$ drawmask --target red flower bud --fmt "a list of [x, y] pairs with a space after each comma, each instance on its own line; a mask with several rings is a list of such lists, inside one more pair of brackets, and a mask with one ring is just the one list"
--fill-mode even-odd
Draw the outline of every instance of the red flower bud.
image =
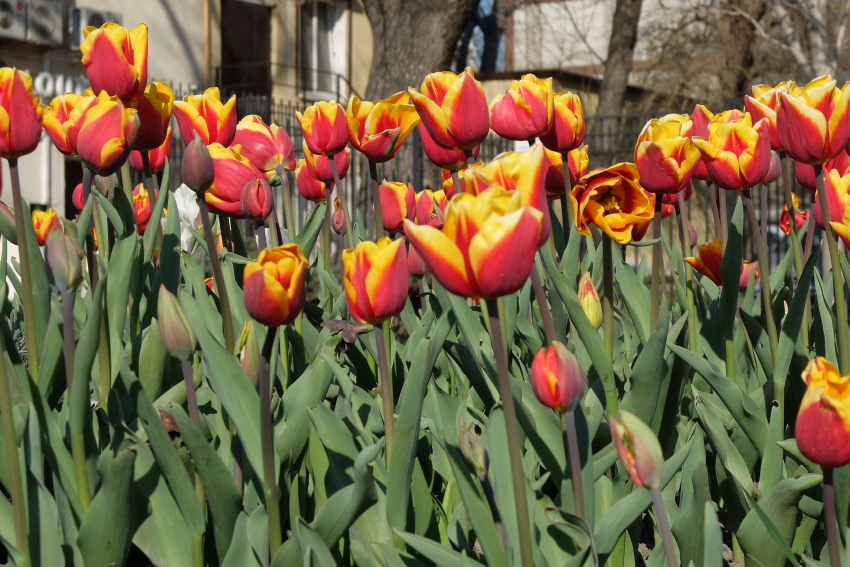
[[533, 361], [531, 372], [531, 383], [538, 400], [546, 406], [561, 412], [572, 411], [581, 399], [584, 391], [585, 375], [574, 355], [561, 343], [556, 341], [547, 348], [540, 348]]

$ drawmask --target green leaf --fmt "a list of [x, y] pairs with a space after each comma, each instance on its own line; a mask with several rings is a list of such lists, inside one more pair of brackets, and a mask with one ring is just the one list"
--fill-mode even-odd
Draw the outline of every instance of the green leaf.
[[654, 239], [638, 241], [631, 241], [628, 245], [635, 247], [646, 247], [651, 246], [661, 241], [661, 238]]
[[298, 541], [301, 548], [303, 564], [318, 567], [335, 567], [336, 563], [327, 545], [317, 533], [310, 528], [303, 518], [297, 518], [295, 525], [295, 532], [298, 537]]
[[[742, 269], [743, 237], [743, 200], [736, 197], [736, 205], [730, 221], [727, 241], [720, 267], [721, 278], [723, 283], [719, 306], [721, 336], [726, 339], [732, 339], [734, 331], [734, 326], [740, 293], [739, 288], [740, 277]], [[760, 448], [764, 445], [756, 445]]]
[[98, 202], [98, 206], [102, 208], [113, 227], [118, 235], [123, 235], [125, 231], [125, 226], [124, 221], [121, 216], [115, 208], [109, 201], [107, 197], [103, 195], [98, 190], [94, 190], [90, 193], [95, 197]]
[[76, 236], [78, 245], [83, 248], [90, 224], [91, 224], [92, 220], [94, 198], [90, 197], [86, 202], [83, 209], [78, 216], [77, 223]]
[[155, 246], [155, 242], [158, 230], [153, 230], [153, 228], [159, 228], [163, 209], [170, 193], [167, 188], [168, 181], [170, 174], [170, 159], [166, 159], [163, 177], [162, 187], [159, 191], [157, 198], [152, 210], [148, 225], [152, 227], [152, 230], [146, 230], [143, 238], [144, 254], [144, 264], [150, 264], [152, 259]]
[[50, 288], [47, 281], [44, 261], [41, 254], [41, 250], [36, 239], [33, 227], [31, 213], [27, 201], [22, 199], [22, 212], [24, 227], [27, 239], [29, 261], [32, 289], [34, 316], [36, 331], [36, 341], [39, 357], [43, 356], [45, 349], [45, 335], [50, 314]]
[[232, 543], [225, 558], [221, 563], [221, 567], [262, 567], [253, 551], [247, 533], [247, 529], [249, 517], [246, 513], [240, 513], [237, 519], [233, 534]]
[[401, 539], [409, 546], [414, 549], [420, 554], [432, 562], [443, 567], [460, 567], [468, 565], [470, 567], [486, 567], [491, 566], [489, 556], [487, 566], [473, 559], [471, 559], [455, 551], [450, 547], [426, 538], [398, 530], [394, 530], [395, 535]]
[[[48, 397], [52, 391], [54, 382], [59, 372], [64, 366], [64, 354], [61, 348], [51, 348], [39, 353], [40, 364], [39, 369], [39, 389], [43, 396]], [[58, 296], [54, 295], [51, 298], [51, 310], [44, 342], [51, 345], [62, 345], [62, 332], [60, 328], [62, 321], [61, 309], [58, 300]], [[64, 381], [64, 376], [59, 379]]]
[[638, 278], [630, 266], [621, 260], [616, 267], [616, 279], [625, 303], [642, 345], [646, 345], [649, 335], [653, 331], [650, 327], [650, 316], [651, 304], [649, 291]]
[[386, 544], [373, 542], [370, 546], [372, 553], [378, 561], [381, 567], [426, 567], [422, 563], [415, 559], [412, 555]]
[[[631, 373], [629, 399], [632, 405], [631, 409], [645, 424], [651, 424], [655, 414], [658, 396], [662, 385], [661, 377], [665, 376], [669, 369], [668, 364], [664, 357], [668, 331], [670, 313], [667, 307], [666, 297], [662, 297], [659, 313], [659, 317], [654, 331], [645, 343], [645, 347], [636, 359]], [[678, 323], [679, 327], [687, 321], [687, 313], [681, 317]], [[626, 399], [623, 403], [625, 409]]]
[[[180, 226], [179, 215], [173, 214], [167, 217], [163, 234], [158, 265], [151, 287], [151, 292], [148, 296], [146, 307], [142, 321], [142, 328], [147, 327], [152, 317], [157, 313], [158, 295], [161, 283], [172, 293], [176, 295], [180, 277]], [[168, 208], [174, 211], [177, 210], [176, 200], [173, 193], [168, 193]]]
[[716, 567], [723, 564], [723, 558], [722, 554], [723, 546], [722, 534], [717, 513], [714, 508], [714, 503], [710, 500], [705, 502], [704, 509], [704, 543], [703, 566], [708, 567], [712, 566]]
[[[110, 358], [110, 379], [113, 380], [119, 373], [124, 346], [124, 339], [125, 323], [129, 302], [129, 296], [131, 277], [140, 277], [139, 273], [135, 275], [132, 268], [136, 257], [136, 251], [138, 239], [134, 230], [117, 239], [110, 256], [108, 271], [109, 275], [109, 285], [106, 291], [106, 306], [108, 315]], [[116, 191], [116, 203], [126, 202], [126, 198], [122, 191]]]
[[813, 335], [818, 327], [823, 340], [823, 356], [834, 365], [838, 367], [838, 360], [836, 346], [835, 322], [833, 313], [826, 303], [823, 282], [819, 273], [815, 271], [813, 276], [815, 281], [816, 299], [817, 311], [819, 315], [819, 326], [817, 319], [812, 326], [811, 332]]
[[681, 565], [695, 564], [699, 563], [705, 552], [706, 543], [704, 539], [704, 526], [703, 522], [705, 517], [704, 505], [711, 500], [703, 434], [700, 428], [696, 427], [694, 431], [693, 446], [686, 462], [682, 469], [682, 485], [680, 489], [680, 504], [678, 514], [672, 524], [672, 531], [677, 543]]
[[759, 321], [741, 309], [740, 313], [742, 321], [752, 344], [759, 362], [764, 372], [765, 376], [772, 376], [774, 372], [773, 362], [769, 347], [769, 340], [766, 332]]
[[291, 241], [297, 244], [302, 248], [305, 256], [309, 257], [313, 250], [321, 230], [324, 219], [325, 209], [325, 203], [321, 202], [315, 206], [306, 220], [301, 230]]

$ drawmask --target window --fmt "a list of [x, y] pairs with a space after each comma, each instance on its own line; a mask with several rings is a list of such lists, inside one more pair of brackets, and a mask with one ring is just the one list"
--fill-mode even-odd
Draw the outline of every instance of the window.
[[334, 79], [331, 63], [331, 45], [333, 25], [332, 19], [334, 7], [324, 2], [314, 1], [305, 3], [301, 6], [301, 70], [303, 90], [308, 93], [329, 92], [335, 92], [337, 88]]

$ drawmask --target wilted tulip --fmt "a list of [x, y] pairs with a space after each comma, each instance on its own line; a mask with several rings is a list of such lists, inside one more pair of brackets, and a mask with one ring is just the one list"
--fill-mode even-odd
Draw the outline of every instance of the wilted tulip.
[[507, 192], [496, 185], [476, 196], [466, 193], [455, 196], [450, 202], [445, 214], [446, 220], [442, 231], [427, 225], [417, 225], [407, 219], [404, 224], [405, 234], [440, 284], [450, 292], [460, 296], [490, 299], [510, 294], [520, 289], [528, 278], [532, 268], [543, 220], [543, 214], [533, 207], [521, 206], [520, 192]]
[[435, 199], [434, 191], [426, 189], [415, 195], [415, 210], [415, 219], [416, 223], [421, 225], [426, 224], [439, 229], [443, 226], [445, 219], [441, 205]]
[[344, 218], [344, 214], [341, 201], [339, 197], [334, 197], [334, 211], [331, 217], [331, 226], [335, 233], [341, 236], [345, 235], [347, 231]]
[[[151, 172], [155, 173], [163, 170], [165, 166], [166, 161], [171, 158], [172, 144], [172, 132], [170, 126], [167, 130], [164, 142], [158, 147], [148, 151], [149, 160]], [[137, 171], [144, 172], [142, 157], [140, 151], [134, 150], [130, 154], [129, 159], [130, 165]]]
[[163, 343], [170, 355], [179, 360], [184, 361], [191, 360], [193, 354], [197, 347], [196, 337], [176, 297], [161, 283], [157, 304], [157, 316]]
[[246, 263], [243, 274], [245, 306], [250, 316], [260, 323], [272, 327], [291, 323], [302, 310], [306, 296], [305, 285], [308, 263], [299, 245], [292, 243], [288, 243], [275, 248], [268, 248], [261, 251], [256, 261]]
[[[468, 164], [464, 151], [451, 149], [446, 149], [436, 144], [431, 137], [422, 121], [418, 121], [417, 127], [422, 143], [423, 149], [428, 157], [436, 166], [448, 171], [457, 171], [465, 169]], [[472, 149], [473, 160], [478, 158], [480, 148], [480, 144]]]
[[744, 102], [746, 111], [751, 114], [752, 118], [755, 122], [764, 119], [770, 124], [770, 140], [772, 149], [777, 152], [783, 151], [777, 128], [777, 117], [776, 113], [779, 93], [784, 92], [790, 88], [792, 93], [798, 95], [803, 90], [794, 83], [783, 82], [773, 88], [767, 85], [757, 85], [752, 87], [752, 96], [744, 96]]
[[619, 421], [612, 417], [608, 419], [620, 462], [629, 474], [634, 483], [638, 486], [651, 490], [660, 489], [663, 477], [664, 459], [660, 444], [652, 430], [635, 415], [625, 410], [619, 410]]
[[85, 38], [80, 48], [83, 56], [82, 61], [91, 84], [93, 92], [98, 93], [105, 91], [108, 95], [117, 97], [126, 104], [141, 97], [147, 84], [148, 29], [146, 24], [139, 24], [130, 31], [115, 22], [107, 22], [99, 28], [92, 26], [86, 27], [83, 31]]
[[366, 241], [358, 244], [355, 249], [346, 249], [341, 253], [344, 269], [343, 280], [349, 312], [354, 319], [363, 324], [378, 324], [400, 313], [404, 307], [407, 297], [408, 285], [407, 252], [402, 239], [391, 241], [389, 237], [384, 237], [376, 242]]
[[276, 170], [276, 166], [280, 164], [288, 171], [294, 171], [296, 167], [296, 162], [293, 142], [285, 130], [275, 124], [266, 125], [262, 118], [256, 115], [247, 115], [241, 119], [237, 125], [233, 145], [242, 145], [242, 155], [249, 159], [256, 168], [261, 171], [265, 179], [272, 185], [277, 185], [281, 183], [280, 177]]
[[153, 150], [161, 146], [165, 141], [168, 134], [174, 100], [173, 90], [166, 83], [159, 81], [153, 81], [145, 90], [143, 95], [129, 105], [137, 110], [140, 122], [140, 129], [133, 146], [134, 150], [141, 151]]
[[418, 277], [422, 277], [425, 275], [427, 268], [424, 261], [415, 248], [412, 246], [408, 249], [407, 260], [408, 270], [411, 276]]
[[741, 190], [755, 186], [765, 178], [770, 168], [771, 154], [769, 138], [769, 122], [761, 120], [754, 127], [749, 113], [745, 113], [738, 119], [731, 122], [724, 122], [720, 119], [715, 119], [709, 124], [709, 139], [694, 138], [693, 142], [699, 149], [711, 175], [712, 180], [725, 190]]
[[389, 182], [384, 180], [379, 188], [380, 202], [384, 229], [393, 233], [402, 230], [404, 219], [414, 220], [416, 213], [416, 195], [412, 185], [399, 182]]
[[798, 162], [813, 165], [823, 164], [843, 152], [848, 136], [850, 125], [850, 84], [846, 83], [843, 88], [838, 88], [831, 74], [814, 80], [801, 89], [795, 85], [786, 91], [779, 91], [776, 110], [778, 135], [782, 147], [791, 158]]
[[84, 253], [78, 244], [75, 238], [67, 235], [58, 229], [50, 233], [45, 246], [45, 265], [48, 282], [59, 293], [67, 291], [73, 291], [81, 282], [83, 277], [82, 260]]
[[594, 328], [598, 329], [602, 322], [602, 305], [596, 288], [592, 281], [589, 270], [582, 275], [578, 285], [578, 296], [585, 314]]
[[264, 179], [259, 178], [255, 178], [248, 181], [241, 192], [240, 199], [240, 209], [243, 217], [257, 223], [261, 223], [271, 214], [274, 204], [273, 194], [269, 185]]
[[[333, 171], [330, 164], [330, 157], [323, 155], [316, 155], [312, 153], [306, 143], [302, 144], [305, 157], [305, 162], [310, 175], [326, 184], [334, 183]], [[334, 154], [333, 158], [335, 163], [340, 180], [344, 179], [348, 171], [351, 160], [351, 151], [346, 146], [341, 152]]]
[[720, 238], [705, 244], [699, 247], [698, 252], [698, 257], [687, 257], [683, 260], [689, 264], [699, 273], [707, 277], [717, 285], [722, 285], [722, 280], [720, 272], [720, 266], [722, 259], [722, 244]]
[[45, 210], [34, 210], [32, 213], [32, 222], [37, 242], [40, 246], [44, 246], [49, 234], [52, 230], [57, 228], [61, 230], [62, 225], [60, 218], [54, 209], [49, 209]]
[[760, 274], [758, 264], [754, 262], [743, 261], [742, 270], [739, 282], [739, 289], [744, 290], [748, 287], [748, 284], [751, 271], [753, 270], [755, 271], [754, 278], [754, 283], [758, 282]]
[[247, 320], [244, 325], [238, 342], [236, 346], [237, 355], [242, 369], [254, 385], [256, 385], [260, 366], [260, 346], [257, 338], [256, 327], [256, 322], [252, 320]]
[[555, 341], [547, 348], [541, 348], [534, 357], [531, 369], [530, 380], [537, 399], [543, 404], [560, 412], [572, 411], [578, 404], [584, 392], [585, 382], [585, 375], [575, 356], [560, 342]]
[[40, 141], [43, 107], [38, 105], [38, 97], [33, 95], [33, 81], [30, 75], [11, 67], [1, 67], [0, 72], [0, 155], [8, 159], [14, 159], [33, 152]]
[[831, 363], [821, 356], [817, 356], [808, 365], [801, 376], [807, 386], [798, 413], [795, 428], [795, 435], [798, 447], [805, 457], [815, 463], [825, 467], [838, 468], [850, 463], [850, 376], [841, 376], [840, 372]]
[[326, 184], [320, 181], [310, 174], [308, 167], [305, 160], [302, 159], [298, 161], [295, 173], [296, 184], [299, 191], [305, 199], [315, 202], [321, 202], [325, 200]]
[[80, 158], [92, 172], [102, 176], [108, 176], [117, 171], [127, 160], [138, 133], [140, 125], [138, 114], [135, 109], [125, 107], [117, 97], [111, 97], [102, 90], [96, 101], [85, 111], [85, 119], [78, 131], [73, 130], [69, 132], [71, 142]]
[[[468, 193], [474, 195], [478, 195], [496, 183], [496, 181], [483, 172], [484, 164], [480, 162], [457, 172], [461, 190], [461, 193]], [[445, 193], [449, 199], [453, 198], [457, 193], [456, 193], [451, 171], [443, 169], [442, 174], [443, 182], [442, 186]]]
[[[799, 202], [796, 194], [792, 194], [793, 204], [797, 231], [801, 230], [803, 226], [809, 217], [809, 211], [802, 211], [798, 209], [799, 205]], [[780, 229], [786, 234], [790, 234], [790, 216], [788, 212], [787, 202], [783, 209], [780, 220]], [[834, 227], [833, 223], [830, 224]]]
[[0, 200], [0, 234], [11, 243], [17, 245], [17, 234], [15, 220], [15, 211]]
[[654, 216], [656, 196], [643, 190], [638, 181], [639, 176], [636, 167], [630, 163], [620, 163], [605, 169], [600, 169], [587, 174], [570, 193], [573, 209], [576, 213], [575, 221], [578, 232], [587, 236], [591, 234], [589, 224], [594, 224], [619, 244], [628, 244], [632, 239], [632, 232], [635, 225], [651, 220]]
[[133, 205], [138, 234], [144, 234], [146, 228], [150, 220], [152, 213], [152, 207], [148, 192], [140, 183], [133, 191]]
[[346, 148], [348, 141], [348, 127], [345, 111], [341, 105], [335, 102], [318, 102], [305, 109], [304, 113], [296, 112], [296, 116], [301, 126], [305, 143], [312, 153], [325, 156], [334, 155]]
[[220, 90], [216, 87], [210, 87], [200, 95], [186, 95], [183, 100], [174, 102], [173, 110], [183, 142], [194, 139], [194, 133], [198, 134], [205, 145], [218, 143], [226, 147], [231, 145], [235, 137], [237, 119], [236, 96], [232, 95], [224, 105], [221, 101]]
[[[565, 185], [563, 175], [563, 159], [562, 154], [547, 149], [547, 157], [551, 166], [547, 169], [545, 186], [546, 194], [549, 199], [556, 199], [561, 197], [565, 192]], [[588, 172], [589, 167], [588, 146], [583, 147], [570, 151], [567, 155], [568, 172], [570, 181], [570, 187], [574, 187], [579, 184], [579, 180]]]
[[251, 164], [249, 160], [241, 155], [241, 146], [235, 146], [227, 148], [217, 143], [208, 146], [215, 173], [215, 179], [213, 183], [205, 193], [206, 201], [210, 211], [216, 213], [223, 213], [235, 218], [242, 218], [241, 205], [242, 191], [248, 183], [261, 177], [260, 172]]
[[490, 125], [493, 131], [503, 138], [516, 141], [524, 141], [531, 140], [546, 133], [550, 128], [553, 118], [553, 97], [552, 78], [538, 79], [534, 74], [526, 74], [518, 81], [513, 81], [505, 94], [496, 96], [489, 105]]
[[193, 140], [189, 143], [184, 152], [181, 164], [181, 175], [184, 184], [200, 195], [206, 192], [214, 182], [215, 178], [215, 165], [209, 149], [202, 141], [198, 133], [196, 132]]
[[560, 153], [571, 152], [578, 148], [583, 143], [585, 134], [585, 121], [580, 99], [577, 95], [567, 91], [567, 93], [556, 93], [553, 98], [553, 113], [551, 125], [548, 131], [539, 137], [541, 143], [549, 150]]
[[350, 96], [346, 113], [349, 141], [372, 162], [378, 163], [391, 160], [419, 120], [419, 117], [406, 92], [399, 92], [386, 99], [373, 102], [361, 101], [355, 94]]
[[447, 71], [429, 74], [424, 80], [419, 91], [412, 88], [408, 90], [422, 122], [427, 129], [432, 140], [441, 147], [452, 150], [470, 150], [485, 141], [490, 129], [488, 108], [483, 86], [474, 78], [472, 68], [468, 67], [459, 75]]
[[686, 133], [693, 128], [690, 118], [686, 115], [671, 114], [658, 119], [652, 119], [647, 123], [639, 136], [635, 150], [635, 163], [640, 176], [640, 183], [645, 190], [655, 193], [676, 193], [682, 190], [689, 182], [700, 159], [700, 151], [692, 144]]

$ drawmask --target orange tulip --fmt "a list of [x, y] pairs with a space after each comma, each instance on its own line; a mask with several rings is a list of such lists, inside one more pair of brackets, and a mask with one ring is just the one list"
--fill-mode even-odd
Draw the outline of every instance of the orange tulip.
[[[565, 192], [565, 185], [563, 175], [563, 161], [562, 154], [547, 149], [547, 157], [550, 165], [546, 174], [545, 188], [546, 194], [549, 199], [556, 199], [561, 197]], [[587, 174], [589, 167], [588, 147], [584, 146], [568, 152], [568, 170], [570, 181], [570, 187], [575, 187], [583, 176]]]
[[640, 175], [640, 181], [643, 188], [654, 193], [676, 193], [682, 190], [689, 182], [700, 159], [700, 150], [691, 143], [686, 133], [693, 128], [689, 115], [670, 114], [659, 119], [652, 119], [645, 126], [638, 139], [635, 149], [635, 163]]
[[717, 285], [722, 285], [722, 280], [720, 272], [720, 265], [722, 258], [722, 244], [720, 238], [705, 244], [699, 247], [698, 253], [698, 257], [688, 257], [683, 260], [689, 264], [699, 273], [707, 277]]
[[561, 342], [555, 341], [547, 348], [541, 348], [534, 357], [530, 375], [530, 381], [534, 392], [538, 400], [546, 406], [560, 412], [566, 412], [575, 409], [583, 396], [585, 385], [585, 375], [577, 359]]
[[367, 241], [359, 243], [355, 249], [346, 249], [341, 253], [344, 269], [343, 280], [349, 312], [354, 319], [363, 324], [378, 324], [398, 314], [403, 310], [407, 297], [408, 284], [407, 253], [402, 239], [391, 241], [389, 237], [385, 237], [376, 242]]
[[49, 105], [39, 105], [39, 111], [43, 114], [42, 126], [51, 138], [58, 150], [64, 155], [76, 155], [76, 148], [70, 139], [76, 140], [76, 136], [84, 121], [86, 110], [97, 102], [97, 98], [93, 96], [83, 96], [72, 93], [56, 96]]
[[[850, 173], [842, 177], [838, 170], [831, 170], [828, 174], [824, 175], [824, 187], [831, 217], [830, 222], [841, 222], [845, 211], [850, 205]], [[816, 193], [813, 214], [815, 221], [822, 230], [824, 229], [824, 222], [819, 200], [819, 195]]]
[[306, 199], [315, 202], [321, 202], [325, 200], [326, 184], [320, 181], [311, 175], [304, 159], [298, 161], [295, 173], [296, 184], [301, 195]]
[[813, 462], [825, 467], [838, 468], [850, 463], [850, 376], [842, 376], [836, 367], [821, 356], [816, 356], [808, 365], [801, 376], [807, 387], [798, 412], [795, 428], [795, 435], [799, 449], [804, 456]]
[[[467, 168], [458, 171], [461, 193], [469, 193], [473, 195], [479, 194], [487, 189], [491, 186], [496, 183], [491, 177], [483, 172], [484, 164], [479, 162]], [[443, 169], [442, 174], [443, 182], [442, 186], [445, 193], [449, 199], [454, 197], [456, 193], [451, 171]]]
[[524, 141], [531, 140], [546, 133], [550, 128], [553, 118], [554, 93], [552, 87], [552, 78], [538, 79], [534, 74], [526, 74], [518, 81], [513, 81], [506, 93], [493, 99], [489, 105], [490, 125], [493, 131], [503, 138], [516, 141]]
[[[809, 215], [809, 211], [802, 211], [798, 209], [799, 203], [796, 193], [792, 195], [797, 230], [801, 230], [803, 226], [808, 219]], [[790, 216], [788, 211], [787, 203], [783, 209], [780, 220], [780, 229], [786, 234], [790, 234]], [[834, 223], [830, 223], [834, 228]]]
[[620, 163], [605, 169], [596, 170], [584, 176], [570, 194], [573, 208], [576, 213], [576, 228], [581, 234], [590, 235], [589, 223], [595, 225], [618, 243], [627, 245], [632, 239], [632, 232], [635, 225], [651, 220], [654, 216], [655, 195], [643, 190], [638, 181], [638, 172], [633, 163]]
[[278, 185], [282, 182], [275, 168], [279, 163], [288, 171], [294, 171], [296, 167], [296, 161], [293, 142], [285, 130], [275, 124], [266, 125], [260, 116], [254, 115], [247, 115], [241, 119], [237, 125], [233, 145], [238, 144], [242, 146], [242, 153], [263, 175], [268, 182], [273, 185]]
[[416, 213], [416, 196], [412, 185], [399, 182], [389, 182], [384, 180], [379, 188], [381, 210], [384, 229], [393, 233], [402, 230], [404, 219], [414, 220]]
[[246, 263], [243, 274], [245, 306], [250, 316], [258, 322], [271, 328], [291, 323], [302, 310], [306, 296], [305, 283], [309, 265], [299, 245], [292, 243], [288, 243], [275, 248], [265, 249], [260, 252], [256, 261]]
[[791, 158], [798, 162], [814, 165], [823, 164], [836, 156], [843, 151], [848, 138], [848, 129], [850, 125], [850, 83], [845, 83], [844, 87], [838, 88], [831, 74], [814, 80], [801, 89], [795, 85], [789, 87], [787, 92], [779, 91], [776, 110], [778, 135], [782, 147]]
[[[467, 159], [463, 151], [443, 148], [435, 143], [421, 120], [417, 125], [423, 148], [428, 158], [437, 166], [445, 170], [454, 171], [465, 169], [467, 166]], [[473, 160], [478, 158], [480, 148], [480, 144], [472, 149]]]
[[406, 92], [399, 92], [386, 99], [373, 102], [361, 101], [355, 94], [350, 96], [346, 113], [349, 141], [371, 161], [377, 163], [391, 160], [419, 120], [415, 107], [409, 103], [410, 99]]
[[191, 142], [194, 138], [194, 132], [198, 133], [204, 145], [218, 143], [225, 147], [230, 146], [235, 136], [237, 119], [236, 96], [232, 95], [226, 103], [222, 104], [218, 87], [210, 87], [200, 95], [186, 95], [182, 101], [174, 102], [173, 109], [184, 144]]
[[405, 234], [438, 281], [450, 292], [464, 297], [495, 298], [518, 291], [529, 277], [542, 228], [543, 214], [531, 206], [522, 206], [520, 192], [506, 192], [497, 184], [478, 195], [467, 193], [456, 195], [450, 202], [445, 215], [445, 224], [442, 230], [426, 225], [417, 225], [407, 219], [404, 223]]
[[[152, 209], [148, 191], [144, 188], [141, 183], [132, 191], [133, 199], [133, 205], [138, 234], [144, 234], [152, 214]], [[156, 192], [154, 198], [156, 198]]]
[[[152, 172], [158, 172], [163, 170], [165, 165], [166, 160], [170, 160], [172, 148], [172, 137], [170, 126], [167, 130], [165, 139], [161, 146], [148, 151], [150, 166]], [[130, 152], [129, 161], [132, 167], [136, 170], [140, 172], [144, 171], [141, 153], [136, 150]]]
[[69, 139], [83, 162], [95, 173], [102, 176], [108, 176], [117, 171], [127, 160], [136, 138], [140, 125], [138, 114], [135, 109], [125, 107], [117, 97], [108, 95], [105, 91], [101, 91], [95, 101], [85, 112], [85, 118], [79, 130], [71, 129], [69, 133]]
[[235, 218], [242, 218], [241, 205], [241, 198], [242, 192], [248, 182], [261, 177], [260, 172], [252, 165], [248, 159], [241, 155], [241, 145], [228, 148], [216, 143], [208, 146], [209, 152], [214, 164], [215, 178], [213, 183], [205, 193], [205, 199], [210, 211], [225, 214]]
[[347, 231], [345, 224], [341, 201], [339, 197], [334, 197], [334, 211], [331, 217], [331, 226], [336, 233], [341, 236], [345, 235]]
[[[304, 141], [303, 148], [306, 165], [310, 175], [326, 184], [330, 184], [334, 182], [333, 172], [330, 165], [330, 157], [323, 155], [317, 155], [312, 153]], [[346, 147], [340, 152], [334, 155], [333, 157], [340, 180], [344, 179], [348, 171], [351, 160], [351, 151]]]
[[83, 31], [85, 38], [80, 48], [83, 55], [82, 59], [94, 93], [106, 92], [111, 96], [115, 96], [125, 103], [136, 101], [143, 95], [147, 82], [148, 29], [146, 24], [139, 24], [130, 31], [114, 22], [107, 22], [99, 28], [92, 26], [86, 27]]
[[14, 68], [4, 67], [0, 69], [0, 155], [8, 159], [15, 159], [34, 151], [40, 140], [43, 107], [38, 105], [38, 97], [33, 95], [33, 84], [32, 79], [29, 75]]
[[709, 126], [709, 136], [706, 140], [695, 136], [693, 142], [700, 151], [713, 180], [721, 187], [728, 190], [740, 190], [758, 185], [767, 174], [770, 168], [771, 154], [769, 136], [769, 123], [763, 119], [753, 126], [750, 114], [745, 113], [732, 122], [724, 122], [722, 118], [713, 120]]
[[628, 411], [620, 410], [619, 415], [619, 420], [609, 417], [609, 423], [617, 452], [622, 465], [636, 485], [649, 490], [656, 490], [661, 487], [663, 476], [664, 458], [659, 441], [651, 429], [636, 416]]
[[341, 152], [346, 148], [348, 141], [348, 125], [345, 111], [341, 105], [335, 102], [318, 102], [304, 110], [303, 115], [296, 111], [296, 116], [301, 126], [305, 143], [312, 153], [319, 155], [334, 155]]
[[556, 93], [553, 98], [553, 116], [549, 130], [539, 137], [542, 144], [549, 150], [560, 153], [571, 152], [578, 148], [583, 143], [585, 134], [585, 121], [579, 97], [571, 92], [565, 93]]
[[426, 189], [415, 195], [415, 219], [416, 223], [422, 225], [426, 224], [439, 229], [443, 226], [445, 219], [441, 205], [437, 201], [433, 191]]
[[410, 87], [408, 91], [419, 115], [434, 142], [441, 147], [452, 150], [470, 150], [484, 141], [489, 133], [489, 113], [485, 94], [480, 82], [475, 79], [471, 68], [467, 67], [459, 76], [449, 71], [429, 74], [424, 80], [419, 91]]
[[764, 119], [770, 123], [770, 139], [772, 150], [779, 152], [783, 151], [782, 145], [779, 138], [777, 127], [777, 117], [776, 113], [778, 100], [778, 94], [785, 91], [790, 88], [795, 95], [799, 95], [802, 90], [792, 82], [783, 82], [775, 87], [771, 87], [767, 85], [757, 85], [752, 87], [752, 96], [744, 96], [744, 102], [746, 111], [751, 114], [755, 122]]
[[37, 242], [39, 246], [44, 246], [50, 232], [55, 229], [63, 230], [60, 218], [54, 209], [48, 209], [46, 210], [34, 210], [32, 213], [32, 222]]
[[145, 90], [143, 95], [129, 106], [136, 109], [141, 123], [139, 132], [133, 149], [140, 151], [152, 150], [162, 145], [166, 139], [169, 128], [174, 100], [173, 90], [165, 83], [160, 81], [153, 81]]

